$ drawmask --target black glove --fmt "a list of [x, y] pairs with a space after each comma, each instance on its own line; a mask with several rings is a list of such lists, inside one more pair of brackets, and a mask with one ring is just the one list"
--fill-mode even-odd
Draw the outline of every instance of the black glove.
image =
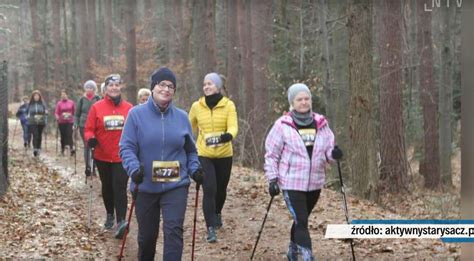
[[90, 167], [86, 167], [85, 172], [86, 177], [90, 177], [92, 174], [91, 168]]
[[203, 181], [204, 177], [204, 170], [203, 172], [202, 168], [197, 169], [193, 174], [192, 177], [195, 182], [199, 185], [201, 185]]
[[98, 142], [96, 138], [94, 136], [92, 139], [91, 137], [88, 141], [88, 143], [87, 143], [89, 148], [95, 148], [97, 146]]
[[274, 181], [270, 181], [269, 186], [269, 193], [271, 197], [273, 197], [279, 194], [280, 193], [280, 189], [278, 183], [278, 181], [276, 180], [272, 180]]
[[229, 133], [225, 132], [227, 133], [223, 133], [220, 137], [221, 142], [223, 143], [231, 141], [233, 138], [233, 136]]
[[336, 160], [338, 160], [342, 158], [343, 157], [343, 153], [341, 149], [336, 145], [336, 147], [335, 145], [332, 151], [332, 158]]
[[141, 167], [133, 173], [132, 172], [131, 178], [134, 183], [137, 184], [137, 185], [142, 183], [144, 178], [144, 168], [143, 166], [139, 166]]

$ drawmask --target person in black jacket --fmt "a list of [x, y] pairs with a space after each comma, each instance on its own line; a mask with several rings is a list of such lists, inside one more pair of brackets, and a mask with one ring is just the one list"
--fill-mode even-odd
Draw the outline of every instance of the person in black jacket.
[[45, 103], [42, 98], [42, 96], [39, 90], [34, 90], [32, 93], [29, 104], [27, 110], [29, 131], [33, 138], [33, 149], [34, 147], [33, 155], [37, 158], [39, 155], [41, 150], [42, 136], [43, 130], [47, 123], [47, 116], [48, 112]]

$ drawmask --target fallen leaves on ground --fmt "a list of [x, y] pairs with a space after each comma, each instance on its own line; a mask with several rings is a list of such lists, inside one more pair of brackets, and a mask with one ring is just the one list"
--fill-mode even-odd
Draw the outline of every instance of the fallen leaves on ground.
[[[84, 184], [83, 173], [83, 159], [77, 158], [76, 175], [73, 158], [61, 157], [54, 152], [55, 141], [48, 142], [49, 152], [45, 152], [38, 161], [20, 147], [21, 143], [18, 136], [17, 146], [10, 151], [10, 188], [6, 195], [0, 198], [0, 258], [30, 259], [55, 258], [65, 259], [84, 258], [112, 259], [118, 256], [121, 242], [113, 238], [113, 233], [103, 231], [101, 225], [105, 217], [98, 179], [93, 184], [93, 202], [91, 228], [88, 228], [88, 185]], [[263, 172], [234, 165], [223, 212], [223, 228], [217, 230], [218, 242], [213, 244], [206, 243], [206, 227], [202, 211], [202, 200], [198, 204], [195, 256], [196, 260], [249, 260], [270, 199]], [[382, 195], [381, 205], [348, 196], [349, 209], [352, 219], [459, 219], [460, 186], [456, 184], [452, 190], [434, 192], [421, 188], [419, 180], [415, 180], [411, 193], [392, 195]], [[361, 260], [410, 259], [458, 259], [460, 254], [460, 244], [446, 244], [434, 239], [355, 239], [356, 257]], [[345, 224], [341, 193], [330, 189], [323, 189], [318, 203], [310, 216], [309, 229], [317, 259], [351, 259], [349, 241], [323, 238], [327, 224]], [[281, 196], [277, 196], [271, 206], [255, 255], [256, 260], [280, 260], [285, 259], [292, 219]], [[192, 233], [196, 191], [193, 183], [189, 188], [188, 203], [184, 228], [184, 247], [183, 260], [189, 260], [191, 255]], [[137, 251], [136, 238], [137, 225], [133, 216], [125, 254], [126, 259], [135, 260]], [[163, 241], [162, 227], [160, 230], [156, 257], [161, 260]], [[199, 197], [203, 199], [201, 189]], [[83, 155], [79, 150], [77, 155]]]

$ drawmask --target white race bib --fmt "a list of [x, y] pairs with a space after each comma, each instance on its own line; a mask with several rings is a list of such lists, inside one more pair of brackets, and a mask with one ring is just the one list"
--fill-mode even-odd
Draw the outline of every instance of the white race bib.
[[315, 138], [316, 134], [316, 130], [312, 128], [310, 129], [299, 129], [298, 131], [302, 139], [305, 146], [314, 146]]
[[179, 161], [153, 161], [152, 166], [152, 182], [176, 182], [180, 181], [180, 166]]
[[124, 125], [124, 116], [122, 115], [112, 115], [108, 116], [104, 116], [104, 126], [105, 130], [109, 131], [112, 130], [122, 130]]

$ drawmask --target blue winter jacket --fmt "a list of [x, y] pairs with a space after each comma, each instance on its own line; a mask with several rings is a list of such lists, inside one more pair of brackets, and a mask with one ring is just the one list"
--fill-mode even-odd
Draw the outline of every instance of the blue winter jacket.
[[23, 103], [19, 108], [16, 114], [16, 117], [20, 119], [22, 125], [29, 123], [27, 122], [28, 118], [28, 108], [29, 104], [27, 103]]
[[[200, 166], [198, 159], [196, 146], [193, 138], [191, 126], [186, 112], [170, 104], [165, 112], [161, 112], [150, 96], [147, 103], [134, 107], [129, 111], [119, 144], [122, 164], [130, 177], [143, 163], [145, 169], [144, 176], [144, 181], [139, 186], [139, 192], [158, 193], [165, 192], [172, 189], [190, 184], [190, 177]], [[174, 182], [152, 182], [152, 167], [153, 161], [179, 161], [180, 169], [179, 175], [181, 180]], [[135, 182], [130, 182], [130, 190], [133, 191], [135, 187]]]

